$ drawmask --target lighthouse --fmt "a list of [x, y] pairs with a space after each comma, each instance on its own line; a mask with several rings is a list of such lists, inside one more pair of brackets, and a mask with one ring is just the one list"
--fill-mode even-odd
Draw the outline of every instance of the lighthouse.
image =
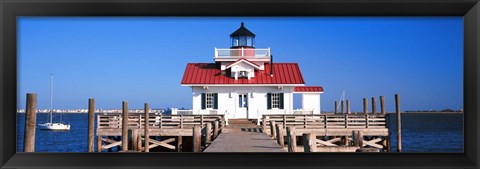
[[[246, 27], [243, 21], [239, 27], [229, 35], [230, 41], [229, 48], [214, 48], [214, 63], [188, 63], [186, 67], [181, 83], [182, 86], [189, 86], [192, 90], [192, 110], [179, 112], [172, 111], [172, 114], [224, 114], [226, 118], [233, 119], [260, 119], [263, 114], [320, 114], [320, 96], [324, 91], [322, 86], [306, 86], [298, 64], [296, 63], [272, 63], [272, 57], [270, 47], [259, 48], [255, 46], [255, 41], [256, 35]], [[293, 110], [293, 94], [302, 94], [302, 109]]]

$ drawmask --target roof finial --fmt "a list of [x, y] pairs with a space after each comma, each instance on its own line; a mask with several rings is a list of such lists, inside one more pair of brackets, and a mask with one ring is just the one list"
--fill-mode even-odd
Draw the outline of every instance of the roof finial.
[[242, 28], [244, 26], [244, 22], [242, 20], [241, 24]]

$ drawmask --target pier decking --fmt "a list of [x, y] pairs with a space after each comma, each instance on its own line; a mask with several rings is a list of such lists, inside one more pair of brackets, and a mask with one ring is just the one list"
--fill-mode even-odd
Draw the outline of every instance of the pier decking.
[[203, 151], [206, 152], [287, 152], [284, 148], [275, 142], [271, 137], [264, 133], [263, 134], [263, 129], [253, 124], [249, 125], [238, 125], [234, 123], [230, 122], [230, 126]]

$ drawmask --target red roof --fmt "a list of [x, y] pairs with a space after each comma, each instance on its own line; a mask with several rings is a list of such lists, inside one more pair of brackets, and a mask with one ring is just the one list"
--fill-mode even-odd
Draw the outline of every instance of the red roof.
[[244, 62], [248, 63], [257, 68], [261, 67], [260, 66], [256, 64], [255, 63], [248, 60], [244, 58], [242, 58], [238, 59], [238, 60], [227, 65], [226, 64], [226, 68], [229, 68], [230, 66], [240, 62]]
[[208, 84], [304, 84], [304, 81], [298, 65], [297, 63], [273, 63], [273, 77], [270, 76], [270, 63], [264, 64], [265, 70], [259, 70], [255, 71], [255, 77], [249, 80], [245, 78], [243, 78], [236, 80], [233, 78], [226, 75], [226, 71], [222, 72], [219, 64], [211, 63], [188, 63], [185, 70], [181, 83], [183, 85]]
[[323, 87], [319, 86], [297, 86], [294, 88], [294, 92], [321, 92], [325, 91], [323, 89]]

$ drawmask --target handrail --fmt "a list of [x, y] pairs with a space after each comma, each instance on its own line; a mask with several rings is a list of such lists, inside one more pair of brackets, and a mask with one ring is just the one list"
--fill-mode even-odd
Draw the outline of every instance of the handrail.
[[[148, 122], [150, 129], [169, 129], [167, 128], [189, 129], [196, 125], [203, 125], [207, 123], [212, 123], [215, 121], [219, 121], [220, 124], [224, 123], [224, 115], [157, 115], [151, 114], [148, 120], [146, 120], [144, 114], [128, 114], [128, 127], [134, 129], [144, 129], [144, 123]], [[114, 114], [100, 115], [97, 116], [97, 129], [122, 129], [122, 115], [118, 113]]]
[[248, 48], [232, 49], [226, 48], [222, 49], [218, 48], [215, 48], [215, 52], [214, 57], [217, 58], [264, 58], [270, 58], [270, 48], [262, 48], [264, 49], [258, 48]]
[[267, 128], [269, 127], [268, 123], [271, 121], [275, 121], [276, 124], [281, 124], [284, 126], [293, 126], [296, 128], [345, 128], [349, 129], [350, 128], [356, 129], [363, 128], [387, 128], [387, 115], [385, 114], [327, 114], [287, 114], [289, 115], [281, 114], [277, 114], [275, 115], [272, 114], [268, 115], [263, 115], [263, 123], [268, 124], [263, 126]]

